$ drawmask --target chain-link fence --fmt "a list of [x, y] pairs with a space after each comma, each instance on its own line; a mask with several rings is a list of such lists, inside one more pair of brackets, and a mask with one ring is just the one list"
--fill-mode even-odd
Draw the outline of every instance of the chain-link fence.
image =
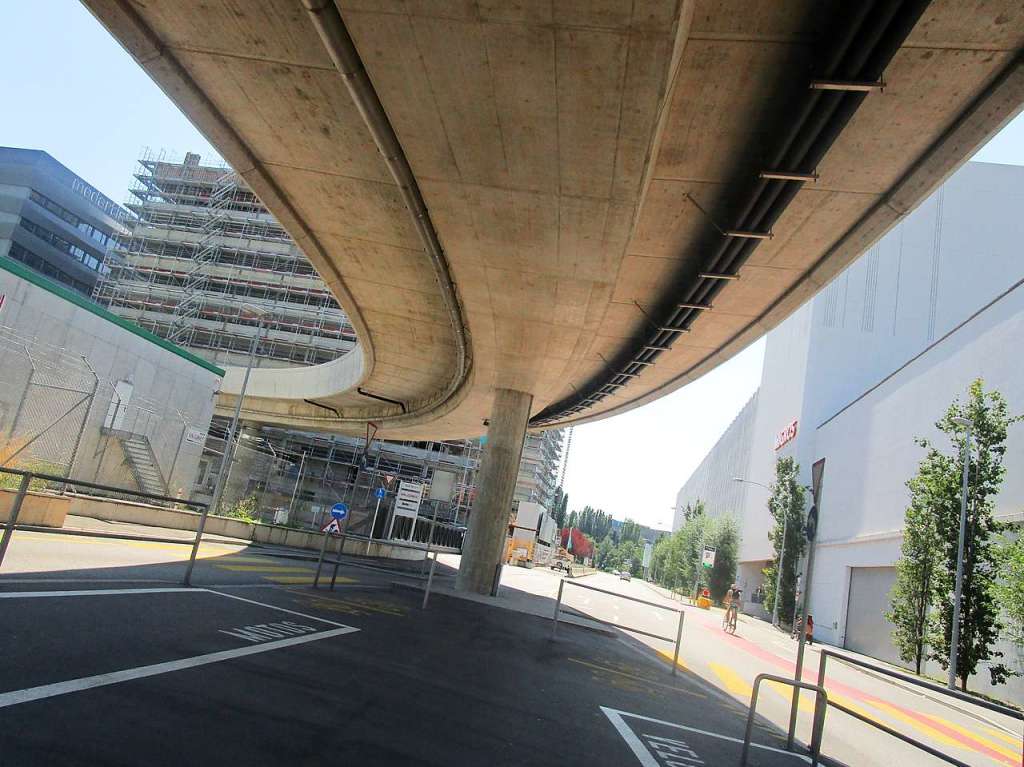
[[100, 379], [84, 357], [78, 357], [64, 350], [20, 337], [8, 328], [0, 327], [0, 465], [65, 477], [72, 473], [79, 457], [83, 434], [96, 400]]

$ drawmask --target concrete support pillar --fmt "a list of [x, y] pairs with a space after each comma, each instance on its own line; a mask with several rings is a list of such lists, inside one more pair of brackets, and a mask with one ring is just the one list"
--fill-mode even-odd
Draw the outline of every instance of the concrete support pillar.
[[460, 569], [456, 581], [456, 589], [486, 595], [490, 593], [496, 570], [505, 541], [532, 398], [532, 394], [497, 388], [478, 475], [477, 494], [469, 519], [467, 536], [463, 546]]

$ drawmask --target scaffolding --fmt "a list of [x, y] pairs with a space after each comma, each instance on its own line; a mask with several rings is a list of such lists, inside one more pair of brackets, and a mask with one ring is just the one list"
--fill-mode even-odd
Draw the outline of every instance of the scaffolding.
[[248, 353], [259, 323], [241, 309], [245, 303], [265, 312], [266, 339], [261, 341], [259, 365], [318, 365], [350, 351], [357, 339], [353, 327], [304, 255], [239, 176], [224, 165], [200, 165], [198, 155], [187, 154], [181, 163], [148, 151], [140, 158], [127, 206], [133, 215], [126, 233], [118, 238], [108, 257], [110, 272], [98, 285], [94, 295], [100, 303], [162, 337], [202, 353], [221, 364], [235, 363]]

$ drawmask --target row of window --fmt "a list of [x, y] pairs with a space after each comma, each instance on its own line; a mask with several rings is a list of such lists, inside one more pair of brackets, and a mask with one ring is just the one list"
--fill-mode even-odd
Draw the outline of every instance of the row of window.
[[93, 226], [72, 212], [38, 192], [30, 190], [30, 199], [78, 229], [105, 249], [110, 244], [114, 237]]
[[90, 269], [104, 275], [109, 274], [109, 268], [93, 255], [87, 251], [52, 232], [23, 217], [19, 221], [19, 225], [39, 238], [47, 242], [56, 248], [70, 255]]
[[77, 279], [56, 267], [35, 254], [16, 243], [12, 241], [9, 252], [10, 257], [23, 263], [41, 273], [73, 288], [87, 296], [91, 296], [92, 288], [89, 284]]

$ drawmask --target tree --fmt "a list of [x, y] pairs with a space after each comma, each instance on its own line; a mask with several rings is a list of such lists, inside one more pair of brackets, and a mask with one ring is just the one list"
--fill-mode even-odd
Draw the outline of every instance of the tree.
[[703, 516], [705, 512], [705, 505], [702, 499], [696, 499], [692, 504], [688, 502], [683, 509], [684, 520], [689, 520], [694, 517], [699, 516]]
[[[1003, 526], [994, 519], [994, 501], [1005, 475], [1004, 459], [1008, 427], [1021, 418], [1009, 415], [1007, 403], [998, 391], [985, 392], [981, 378], [970, 385], [965, 403], [956, 398], [935, 426], [949, 438], [951, 450], [945, 454], [924, 438], [917, 441], [927, 452], [915, 478], [927, 492], [940, 543], [938, 555], [941, 562], [934, 572], [936, 609], [934, 614], [930, 656], [946, 669], [951, 646], [954, 582], [957, 565], [963, 454], [967, 432], [955, 421], [965, 418], [971, 422], [971, 451], [968, 468], [967, 519], [964, 553], [957, 674], [964, 692], [979, 663], [1003, 656], [992, 648], [1002, 627], [994, 592], [998, 570], [996, 536]], [[1010, 673], [1003, 663], [988, 664], [993, 685], [1004, 682]]]
[[776, 553], [769, 566], [763, 570], [765, 578], [765, 609], [774, 611], [780, 552], [785, 531], [784, 559], [782, 568], [781, 591], [778, 612], [780, 623], [788, 624], [792, 622], [794, 615], [797, 567], [806, 545], [803, 529], [804, 525], [805, 488], [797, 481], [799, 466], [793, 457], [779, 458], [776, 464], [776, 479], [772, 486], [772, 493], [768, 501], [768, 508], [775, 524], [768, 535]]
[[641, 525], [632, 519], [626, 519], [620, 530], [619, 536], [620, 540], [624, 542], [629, 541], [636, 542], [640, 540], [642, 531]]
[[556, 511], [556, 519], [559, 520], [559, 526], [563, 526], [567, 516], [568, 493], [563, 493], [560, 502]]
[[707, 521], [704, 543], [715, 548], [715, 563], [708, 576], [708, 586], [713, 600], [720, 602], [736, 578], [740, 537], [739, 530], [735, 520], [730, 517], [723, 517]]
[[933, 507], [934, 500], [931, 496], [931, 485], [919, 475], [906, 482], [911, 494], [910, 504], [905, 513], [903, 540], [901, 548], [901, 557], [896, 566], [896, 580], [890, 596], [891, 609], [885, 616], [894, 626], [892, 636], [901, 658], [905, 662], [914, 664], [916, 674], [920, 674], [929, 632], [929, 611], [935, 597], [935, 572], [938, 566], [940, 544]]
[[1018, 645], [1024, 646], [1024, 538], [1019, 537], [1004, 545], [999, 549], [1000, 579], [995, 586], [995, 594], [1002, 606], [1009, 623], [1008, 627], [1010, 636]]

